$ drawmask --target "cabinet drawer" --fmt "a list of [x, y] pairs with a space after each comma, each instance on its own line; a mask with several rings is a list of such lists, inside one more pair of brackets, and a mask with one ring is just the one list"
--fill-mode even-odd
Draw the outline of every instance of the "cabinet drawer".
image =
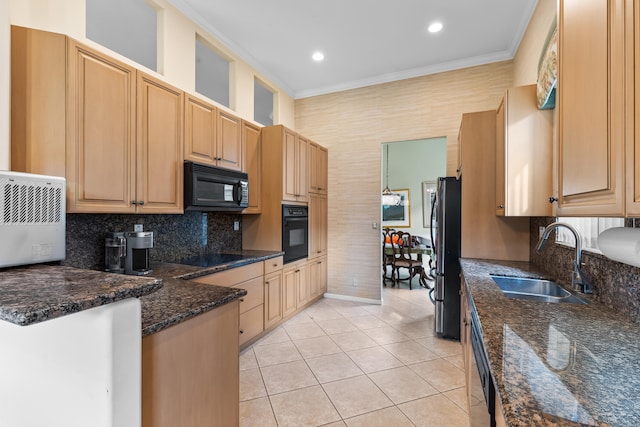
[[220, 272], [192, 279], [192, 281], [221, 286], [233, 286], [259, 276], [262, 276], [264, 271], [264, 263], [262, 260], [261, 262], [253, 263], [245, 266], [234, 268]]
[[282, 256], [270, 259], [264, 261], [264, 274], [267, 275], [275, 271], [280, 270], [283, 268], [283, 258]]
[[263, 306], [262, 304], [240, 315], [239, 323], [240, 325], [240, 329], [239, 344], [242, 345], [249, 340], [258, 334], [263, 331]]
[[264, 300], [264, 294], [263, 277], [261, 276], [232, 287], [248, 290], [246, 295], [240, 299], [240, 314], [244, 313], [257, 306], [263, 304]]

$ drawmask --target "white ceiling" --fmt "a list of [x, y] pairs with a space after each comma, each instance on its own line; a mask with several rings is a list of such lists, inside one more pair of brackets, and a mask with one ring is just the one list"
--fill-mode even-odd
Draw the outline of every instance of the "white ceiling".
[[[300, 98], [499, 61], [513, 58], [538, 0], [314, 0], [167, 0], [293, 98]], [[434, 21], [443, 22], [444, 30], [432, 35], [425, 29]], [[325, 53], [325, 60], [318, 64], [310, 57], [316, 49]]]

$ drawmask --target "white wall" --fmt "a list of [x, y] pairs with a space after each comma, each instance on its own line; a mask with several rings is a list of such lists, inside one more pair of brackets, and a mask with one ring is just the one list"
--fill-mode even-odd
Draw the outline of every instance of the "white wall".
[[9, 0], [0, 0], [0, 170], [9, 170], [10, 160], [10, 98], [8, 94], [10, 93], [10, 43], [9, 10]]
[[390, 189], [409, 189], [410, 201], [410, 226], [401, 230], [417, 236], [429, 236], [430, 230], [423, 226], [423, 208], [422, 181], [435, 181], [438, 177], [446, 176], [446, 137], [437, 138], [423, 139], [411, 141], [393, 142], [386, 144], [382, 144], [383, 169], [382, 174], [382, 186], [385, 187], [387, 154], [386, 147], [388, 146], [389, 159], [388, 184]]
[[0, 0], [0, 169], [9, 169], [9, 158], [10, 146], [9, 142], [10, 104], [9, 86], [10, 72], [10, 25], [17, 25], [65, 34], [81, 42], [133, 66], [158, 77], [168, 83], [188, 92], [195, 93], [195, 34], [200, 34], [234, 60], [233, 67], [234, 74], [231, 80], [231, 112], [249, 121], [253, 121], [253, 92], [255, 75], [271, 87], [276, 89], [276, 97], [279, 101], [278, 109], [274, 113], [274, 122], [294, 129], [294, 100], [263, 76], [259, 75], [252, 67], [240, 60], [228, 49], [164, 0], [154, 0], [161, 9], [159, 46], [160, 44], [159, 67], [163, 74], [156, 73], [86, 38], [85, 33], [85, 0]]

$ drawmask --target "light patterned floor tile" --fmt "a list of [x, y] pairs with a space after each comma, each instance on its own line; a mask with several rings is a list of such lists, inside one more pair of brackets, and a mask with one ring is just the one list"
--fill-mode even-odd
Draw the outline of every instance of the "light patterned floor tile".
[[444, 392], [465, 386], [464, 371], [454, 365], [445, 359], [436, 359], [412, 365], [408, 366], [441, 392]]
[[398, 405], [399, 409], [418, 427], [446, 426], [449, 427], [469, 427], [469, 416], [456, 405], [444, 396], [440, 394], [432, 396]]
[[466, 413], [468, 413], [468, 403], [467, 398], [466, 387], [462, 387], [455, 389], [451, 390], [444, 393], [443, 394], [452, 401]]
[[407, 367], [401, 367], [369, 374], [369, 376], [384, 393], [396, 404], [402, 403], [439, 393], [436, 389]]
[[316, 322], [326, 333], [330, 335], [340, 333], [356, 331], [359, 329], [345, 318], [339, 318], [337, 319], [317, 320]]
[[373, 347], [377, 346], [376, 342], [374, 341], [368, 336], [361, 331], [354, 331], [350, 332], [342, 333], [331, 335], [331, 339], [344, 351], [356, 350], [359, 349]]
[[243, 401], [268, 396], [265, 388], [260, 370], [256, 368], [248, 370], [240, 371], [240, 401]]
[[382, 347], [373, 347], [371, 348], [350, 351], [346, 354], [366, 373], [370, 373], [382, 370], [403, 366], [403, 363]]
[[384, 321], [373, 315], [369, 315], [357, 316], [348, 318], [349, 321], [356, 326], [360, 330], [376, 328], [388, 326]]
[[303, 359], [293, 342], [288, 342], [254, 347], [254, 350], [258, 364], [262, 367], [287, 362]]
[[438, 356], [430, 351], [426, 348], [415, 341], [411, 340], [412, 341], [406, 341], [384, 345], [382, 347], [388, 351], [405, 364], [413, 364], [438, 358]]
[[285, 329], [288, 334], [292, 340], [297, 340], [322, 336], [326, 335], [324, 331], [314, 322], [312, 323], [306, 323], [289, 325], [285, 325]]
[[411, 339], [406, 335], [397, 329], [393, 327], [389, 326], [383, 327], [364, 330], [363, 332], [374, 340], [376, 343], [381, 345], [399, 342]]
[[294, 341], [294, 343], [303, 357], [306, 359], [342, 352], [342, 351], [335, 343], [332, 339], [327, 336], [319, 336], [321, 337], [308, 338]]
[[276, 394], [312, 386], [318, 384], [317, 380], [307, 365], [304, 361], [295, 361], [261, 368], [262, 375], [267, 392], [270, 396]]
[[348, 427], [412, 427], [415, 425], [396, 407], [390, 407], [347, 419], [346, 423]]
[[239, 360], [240, 368], [241, 372], [243, 370], [253, 369], [258, 367], [258, 365], [253, 348], [254, 347], [249, 347], [241, 352]]
[[367, 376], [360, 376], [323, 384], [323, 387], [329, 398], [343, 418], [348, 418], [394, 405]]
[[279, 394], [271, 397], [271, 402], [279, 427], [288, 427], [317, 426], [334, 422], [340, 421], [340, 416], [320, 385], [307, 388]]
[[267, 397], [240, 402], [240, 427], [278, 427], [276, 422], [270, 402]]
[[341, 352], [336, 354], [308, 359], [306, 361], [308, 365], [320, 383], [324, 383], [361, 375], [363, 374], [362, 370], [344, 353]]
[[290, 342], [291, 340], [285, 330], [281, 326], [265, 336], [258, 340], [254, 345], [254, 347], [259, 346], [286, 342]]
[[434, 336], [415, 340], [419, 343], [440, 357], [444, 357], [459, 354], [463, 351], [459, 341], [454, 341], [440, 338]]

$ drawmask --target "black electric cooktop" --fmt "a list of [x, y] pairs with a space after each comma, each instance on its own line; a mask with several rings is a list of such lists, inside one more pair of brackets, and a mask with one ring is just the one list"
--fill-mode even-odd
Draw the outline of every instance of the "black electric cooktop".
[[185, 258], [175, 261], [175, 263], [194, 266], [201, 267], [211, 267], [215, 266], [229, 263], [242, 260], [245, 256], [237, 254], [213, 253], [211, 254], [201, 255]]

